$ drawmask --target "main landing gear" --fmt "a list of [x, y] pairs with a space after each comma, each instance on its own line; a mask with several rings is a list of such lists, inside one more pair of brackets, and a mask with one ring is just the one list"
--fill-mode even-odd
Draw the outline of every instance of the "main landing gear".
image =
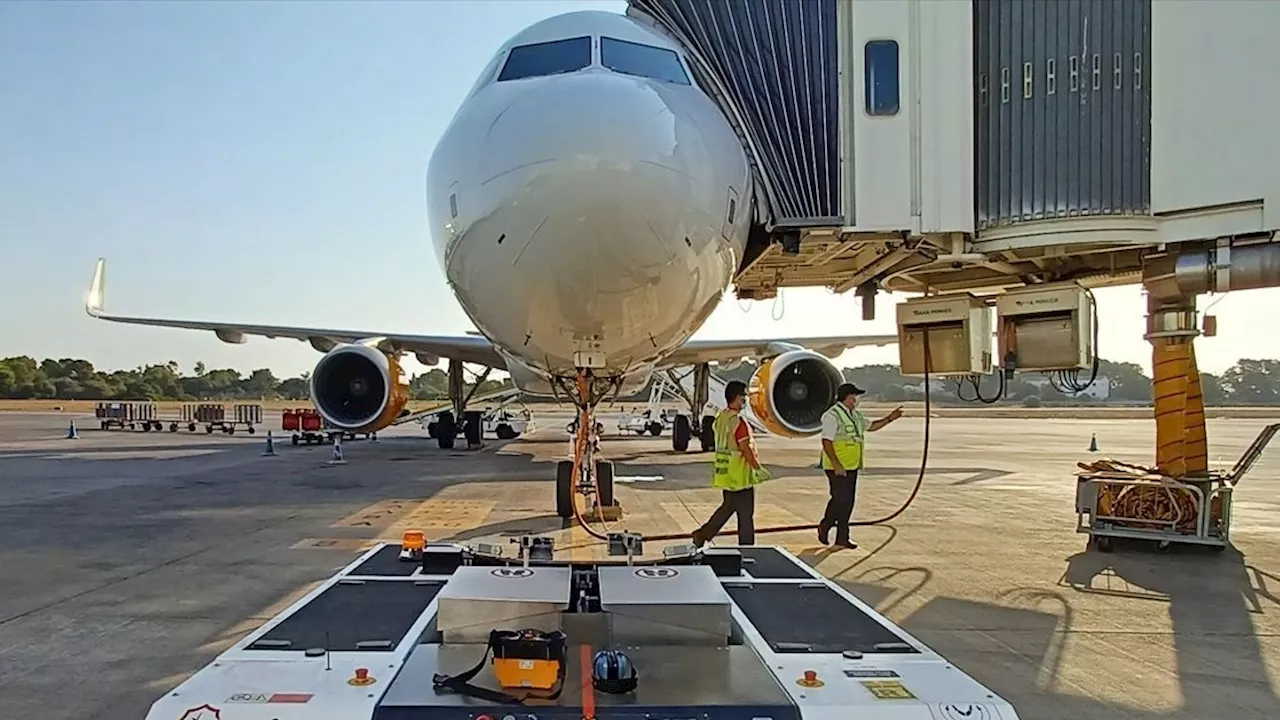
[[[692, 440], [697, 439], [701, 451], [708, 452], [714, 450], [714, 415], [706, 414], [709, 397], [711, 375], [709, 363], [702, 363], [694, 366], [692, 370], [682, 376], [678, 376], [673, 368], [666, 371], [676, 393], [688, 404], [689, 412], [677, 414], [673, 420], [672, 447], [677, 452], [687, 452]], [[684, 381], [691, 377], [691, 393], [686, 390]], [[692, 418], [699, 418], [695, 428]]]
[[[469, 390], [465, 379], [463, 362], [451, 359], [448, 364], [449, 398], [452, 408], [439, 414], [435, 420], [428, 428], [428, 433], [437, 439], [438, 445], [441, 449], [453, 449], [458, 436], [459, 424], [469, 449], [479, 448], [482, 444], [483, 432], [483, 413], [479, 411], [467, 411], [466, 407], [481, 385], [487, 378], [492, 368], [486, 367], [483, 372], [476, 374]], [[499, 433], [500, 439], [503, 433]]]
[[614, 497], [613, 463], [599, 458], [602, 425], [594, 420], [594, 409], [605, 396], [616, 390], [616, 381], [592, 377], [590, 370], [580, 369], [575, 382], [567, 379], [557, 380], [557, 384], [573, 401], [577, 408], [577, 419], [570, 424], [571, 459], [557, 462], [556, 491], [556, 508], [558, 516], [565, 519], [574, 518], [589, 533], [603, 540], [607, 535], [594, 530], [587, 524], [589, 520], [607, 521], [620, 519], [621, 509]]

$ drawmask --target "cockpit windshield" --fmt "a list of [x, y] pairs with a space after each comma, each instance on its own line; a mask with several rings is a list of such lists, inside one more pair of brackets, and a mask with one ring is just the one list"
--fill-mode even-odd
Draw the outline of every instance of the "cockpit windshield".
[[592, 38], [586, 36], [540, 43], [513, 47], [497, 79], [503, 81], [575, 72], [592, 65]]
[[643, 77], [664, 82], [689, 85], [690, 81], [681, 63], [678, 54], [671, 50], [607, 37], [601, 37], [601, 60], [603, 66], [615, 72]]

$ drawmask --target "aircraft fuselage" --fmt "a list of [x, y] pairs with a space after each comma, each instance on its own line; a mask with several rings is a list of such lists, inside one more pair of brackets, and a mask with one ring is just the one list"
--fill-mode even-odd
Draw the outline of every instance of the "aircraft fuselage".
[[533, 392], [549, 377], [573, 377], [578, 367], [590, 367], [596, 376], [633, 377], [642, 384], [654, 364], [687, 340], [714, 311], [740, 264], [750, 222], [751, 179], [746, 155], [737, 136], [716, 103], [698, 86], [687, 58], [676, 43], [637, 20], [612, 13], [589, 11], [558, 16], [530, 26], [503, 45], [478, 79], [433, 152], [427, 174], [428, 212], [436, 252], [449, 284], [467, 315], [507, 360], [515, 382]]

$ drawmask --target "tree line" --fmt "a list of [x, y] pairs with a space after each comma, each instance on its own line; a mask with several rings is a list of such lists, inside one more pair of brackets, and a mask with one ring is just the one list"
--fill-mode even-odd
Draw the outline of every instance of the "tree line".
[[[196, 362], [190, 374], [183, 374], [177, 362], [144, 366], [130, 370], [105, 371], [96, 369], [89, 361], [81, 359], [46, 359], [39, 361], [27, 356], [18, 356], [0, 360], [0, 399], [131, 400], [290, 400], [305, 401], [309, 399], [309, 372], [297, 377], [280, 379], [268, 368], [259, 368], [246, 375], [234, 369], [208, 369], [203, 362]], [[442, 369], [434, 369], [412, 377], [410, 384], [411, 398], [417, 400], [439, 400], [448, 398], [448, 376]], [[479, 395], [509, 387], [509, 381], [485, 380], [475, 392]]]
[[[36, 360], [25, 355], [0, 360], [0, 399], [129, 400], [309, 400], [309, 373], [281, 380], [270, 369], [260, 368], [245, 375], [234, 369], [210, 369], [198, 361], [190, 374], [184, 374], [176, 361], [126, 370], [102, 371], [83, 359]], [[1104, 402], [1084, 395], [1062, 392], [1036, 375], [1018, 375], [1006, 383], [1000, 403], [1021, 405], [1098, 403], [1129, 404], [1151, 403], [1151, 380], [1137, 364], [1101, 360], [1097, 376], [1109, 385], [1109, 396]], [[1206, 406], [1280, 405], [1280, 359], [1242, 359], [1222, 374], [1200, 373]], [[897, 402], [920, 399], [923, 388], [922, 379], [902, 376], [897, 365], [880, 364], [843, 369], [844, 378], [868, 391], [868, 399]], [[448, 374], [439, 368], [411, 377], [410, 392], [414, 400], [442, 400], [448, 397]], [[954, 380], [938, 379], [930, 399], [943, 405], [974, 400], [973, 388], [965, 387], [956, 392]], [[733, 368], [716, 368], [715, 373], [723, 379], [748, 381], [758, 366], [750, 361]], [[988, 399], [998, 395], [1000, 382], [996, 377], [982, 378], [978, 391]], [[510, 380], [487, 380], [476, 389], [476, 396], [510, 387]], [[643, 401], [648, 390], [622, 400]], [[1089, 373], [1080, 373], [1079, 383], [1089, 380]]]

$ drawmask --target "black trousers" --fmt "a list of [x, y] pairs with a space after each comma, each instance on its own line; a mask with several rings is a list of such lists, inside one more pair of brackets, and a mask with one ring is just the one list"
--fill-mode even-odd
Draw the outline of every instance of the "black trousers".
[[856, 493], [858, 470], [847, 470], [844, 477], [837, 476], [832, 470], [826, 470], [829, 486], [830, 497], [821, 524], [822, 528], [836, 528], [836, 542], [849, 541], [849, 525], [854, 507]]
[[754, 545], [754, 487], [736, 491], [722, 491], [722, 502], [707, 521], [695, 533], [696, 539], [704, 543], [714, 538], [732, 516], [736, 514], [737, 524], [738, 544], [745, 546]]

